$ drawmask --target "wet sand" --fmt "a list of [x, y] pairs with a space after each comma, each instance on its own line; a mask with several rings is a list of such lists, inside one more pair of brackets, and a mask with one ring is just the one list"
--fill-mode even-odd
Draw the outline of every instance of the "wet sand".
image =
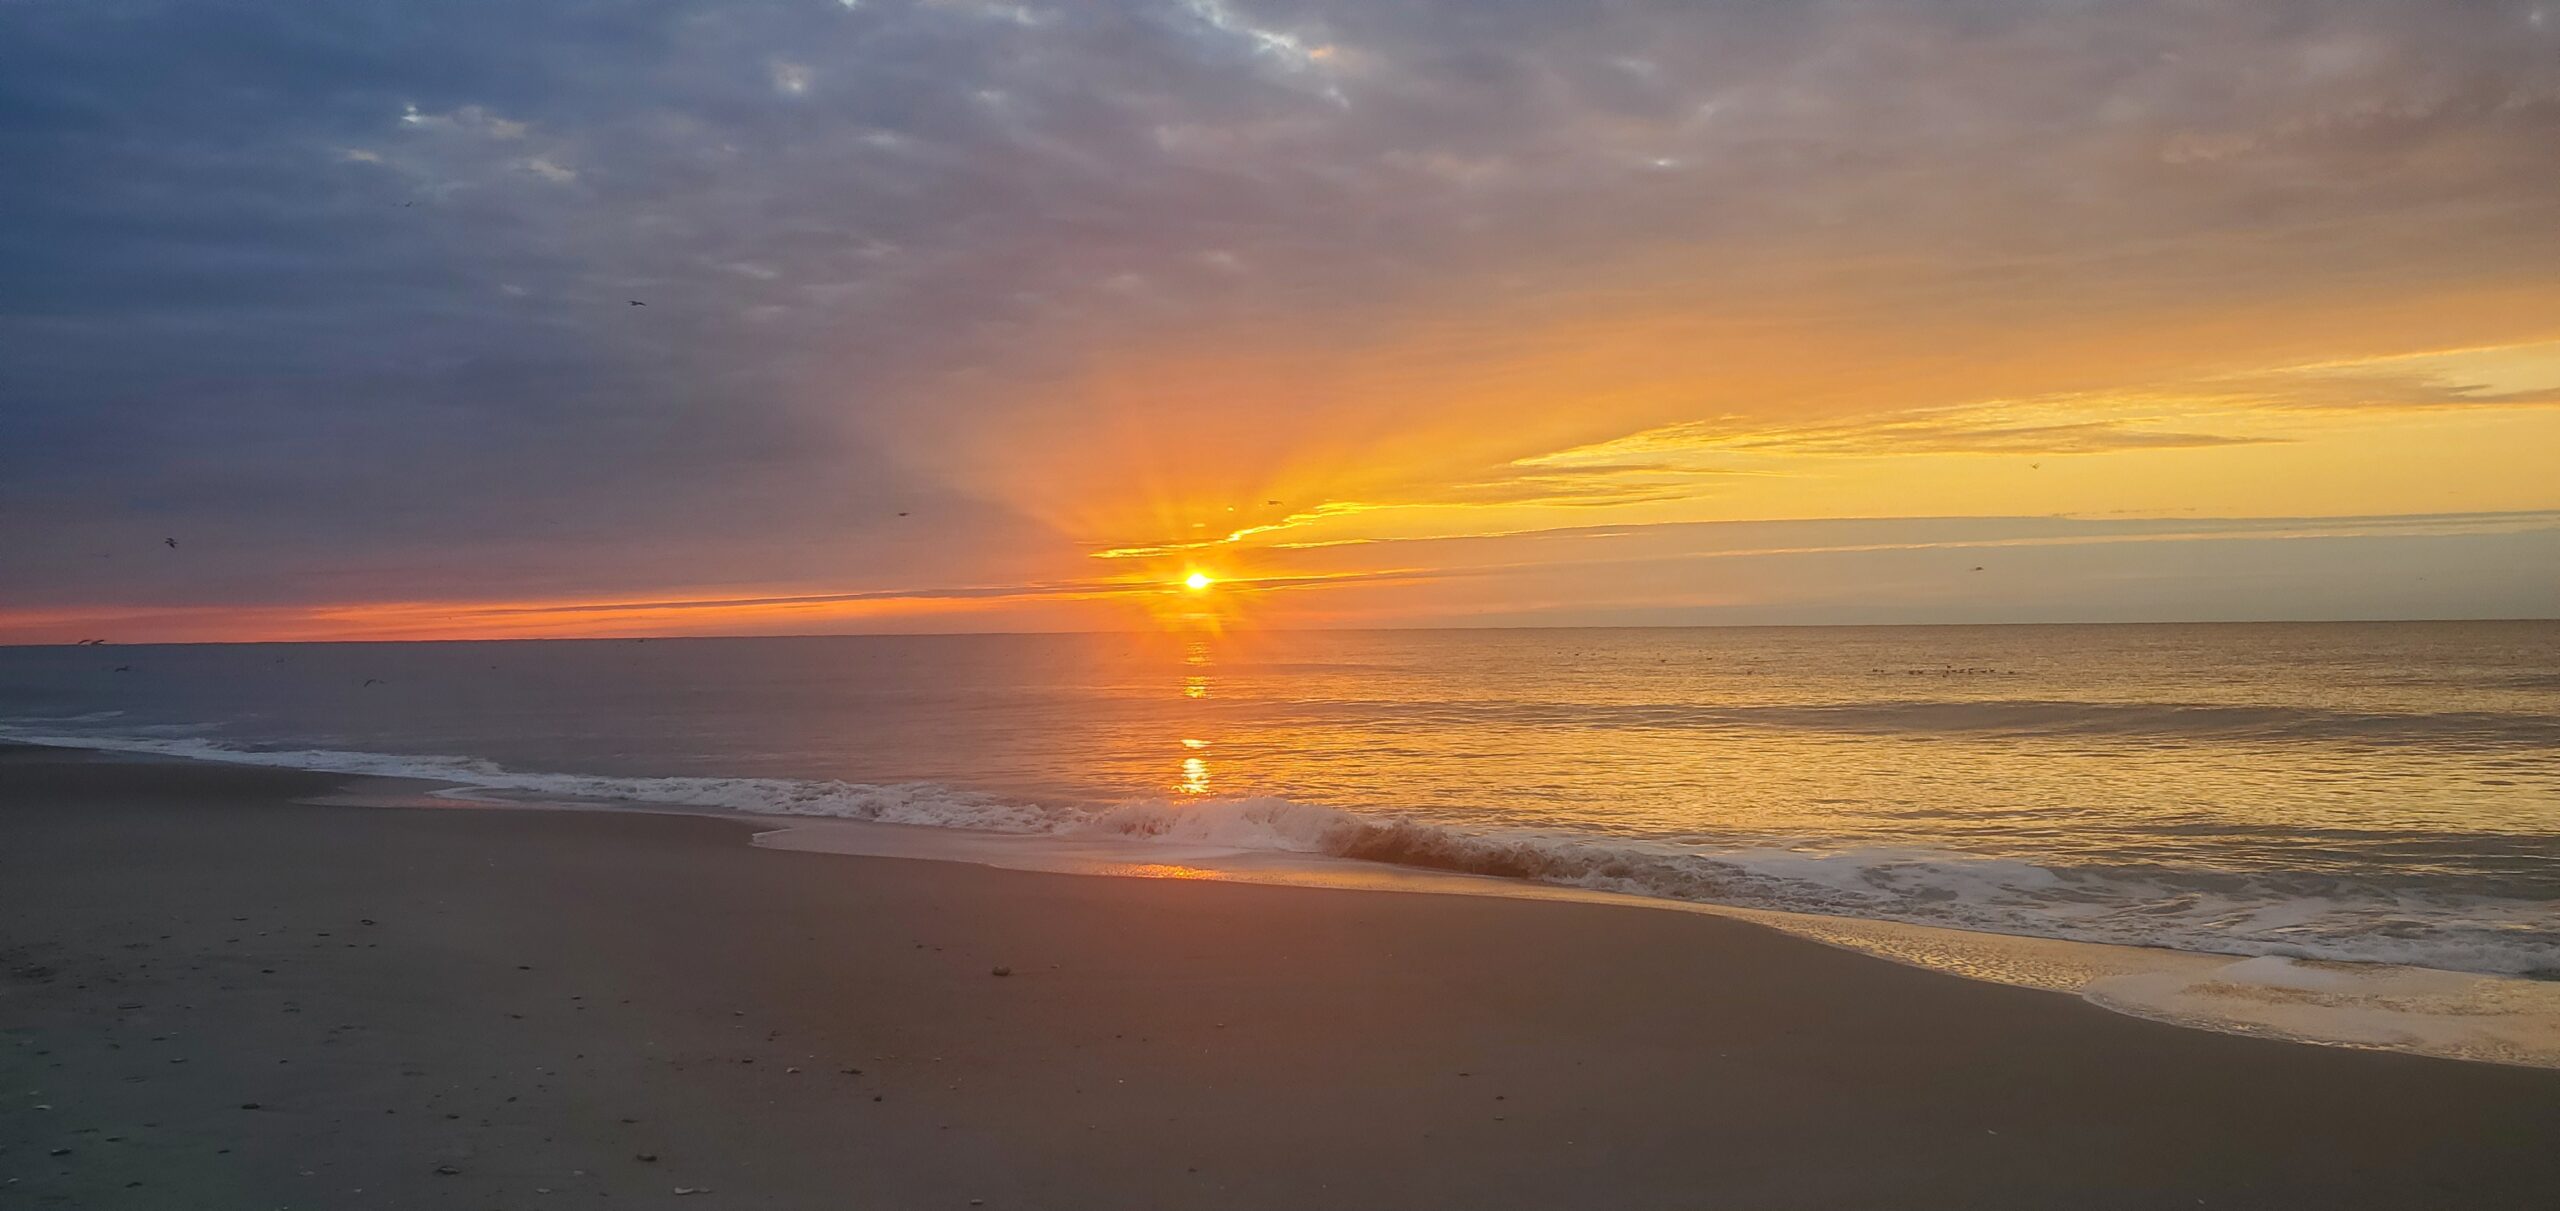
[[751, 848], [740, 822], [668, 815], [329, 807], [293, 803], [346, 780], [296, 772], [0, 748], [0, 1207], [1619, 1208], [2548, 1208], [2560, 1201], [2560, 1073], [2253, 1040], [2142, 1022], [2058, 996], [1903, 968], [1718, 918], [1596, 905], [1068, 876]]

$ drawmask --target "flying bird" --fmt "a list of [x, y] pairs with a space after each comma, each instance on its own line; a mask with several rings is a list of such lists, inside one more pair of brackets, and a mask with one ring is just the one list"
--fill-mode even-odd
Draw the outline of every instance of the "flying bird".
[[1980, 572], [1985, 571], [1984, 566], [1976, 565], [1970, 570], [1974, 572]]
[[645, 302], [638, 300], [629, 300], [628, 306], [639, 307], [646, 306]]
[[382, 683], [380, 679], [376, 678], [368, 678], [362, 684], [360, 688], [367, 687]]
[[173, 537], [164, 537], [164, 544], [171, 549], [176, 549], [179, 545]]

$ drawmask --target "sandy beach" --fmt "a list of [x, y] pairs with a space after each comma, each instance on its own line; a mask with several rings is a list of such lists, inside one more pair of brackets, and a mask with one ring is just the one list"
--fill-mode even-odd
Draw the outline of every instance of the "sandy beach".
[[544, 1206], [1138, 1208], [1969, 1207], [2534, 1208], [2560, 1203], [2560, 1073], [2252, 1040], [2135, 1021], [2064, 997], [1937, 976], [1709, 917], [1574, 904], [1065, 876], [751, 848], [745, 823], [670, 815], [314, 806], [342, 777], [18, 747], [0, 759], [0, 1206], [101, 1208], [536, 1207]]

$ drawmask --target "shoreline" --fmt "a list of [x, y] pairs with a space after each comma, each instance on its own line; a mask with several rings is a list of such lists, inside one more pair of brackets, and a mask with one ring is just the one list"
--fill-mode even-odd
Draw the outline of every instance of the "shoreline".
[[1738, 921], [1887, 962], [2012, 987], [2056, 993], [2132, 1017], [2187, 1028], [2307, 1045], [2368, 1049], [2531, 1068], [2560, 1069], [2560, 981], [2367, 961], [2329, 960], [2132, 945], [1715, 903], [1323, 855], [1133, 837], [1076, 839], [670, 803], [580, 798], [532, 791], [519, 792], [413, 774], [360, 773], [105, 745], [0, 740], [0, 747], [47, 748], [115, 759], [290, 769], [339, 779], [338, 788], [311, 800], [347, 806], [446, 807], [686, 816], [751, 824], [750, 846], [847, 856], [909, 859], [1083, 876], [1195, 880], [1603, 905], [1704, 915]]
[[[2116, 1012], [2168, 1025], [2305, 1045], [2368, 1049], [2542, 1069], [2560, 1069], [2560, 982], [2377, 963], [2352, 963], [2132, 946], [1719, 904], [1329, 857], [1131, 844], [1093, 845], [1063, 859], [1047, 837], [954, 834], [960, 830], [750, 813], [701, 813], [711, 818], [748, 818], [766, 826], [748, 839], [756, 847], [858, 856], [895, 857], [1097, 877], [1214, 880], [1260, 885], [1605, 905], [1628, 909], [1696, 914], [1741, 922], [1843, 951], [1940, 974], [2071, 997]], [[467, 786], [450, 797], [469, 800]]]
[[2560, 1073], [2369, 1051], [2299, 1046], [2159, 1025], [2062, 998], [1889, 964], [1712, 916], [1595, 904], [1074, 876], [738, 845], [751, 824], [667, 813], [388, 809], [302, 804], [345, 780], [297, 771], [0, 749], [0, 1184], [32, 1206], [204, 1207], [540, 1205], [546, 1199], [656, 1206], [1314, 1207], [2124, 1207], [2539, 1207], [2560, 1196]]

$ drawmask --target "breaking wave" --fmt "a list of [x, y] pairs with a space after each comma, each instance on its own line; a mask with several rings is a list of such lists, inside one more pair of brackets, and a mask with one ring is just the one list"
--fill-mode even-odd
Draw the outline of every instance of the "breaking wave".
[[31, 735], [0, 726], [0, 739], [349, 774], [424, 779], [514, 796], [828, 818], [912, 826], [1286, 852], [1714, 904], [2196, 952], [2396, 964], [2461, 971], [2560, 978], [2560, 901], [2377, 885], [2345, 876], [2149, 867], [2066, 866], [1915, 849], [1877, 847], [1819, 850], [1753, 843], [1710, 844], [1579, 832], [1469, 828], [1269, 797], [1195, 800], [1136, 800], [1098, 808], [1010, 799], [931, 783], [867, 783], [779, 778], [629, 777], [519, 772], [476, 758], [325, 750], [236, 748], [192, 738]]
[[2219, 953], [2398, 964], [2490, 973], [2560, 976], [2560, 913], [2552, 901], [2423, 893], [2287, 872], [2255, 876], [2216, 871], [2063, 867], [1934, 851], [1877, 847], [1821, 851], [1765, 846], [1717, 847], [1589, 834], [1510, 832], [1458, 828], [1274, 799], [1119, 804], [1074, 829], [1251, 849], [1273, 849], [1671, 899], [2082, 941]]

